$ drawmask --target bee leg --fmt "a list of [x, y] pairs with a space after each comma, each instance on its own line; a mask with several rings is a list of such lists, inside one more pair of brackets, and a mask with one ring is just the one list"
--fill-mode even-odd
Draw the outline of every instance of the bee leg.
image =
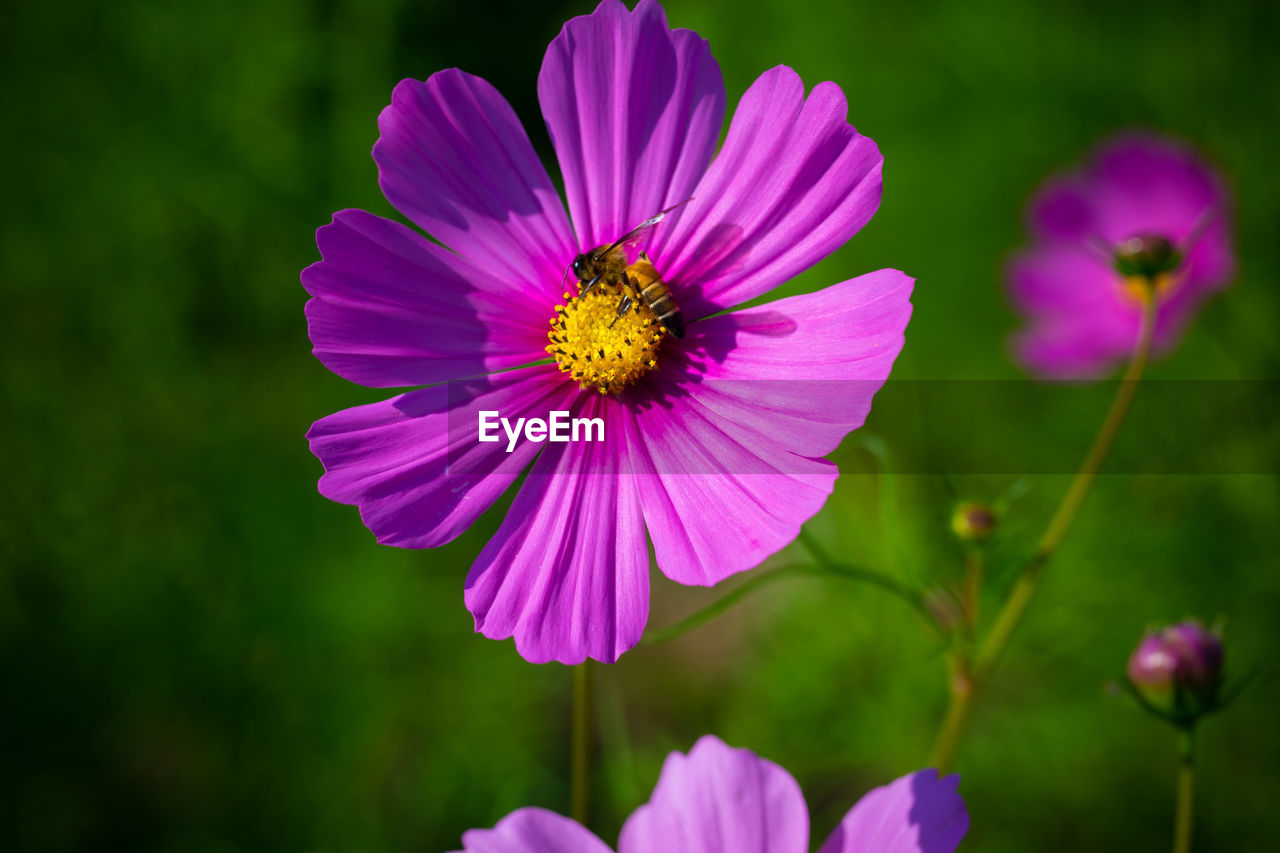
[[580, 288], [580, 296], [584, 296], [594, 289], [601, 279], [601, 276], [597, 276], [585, 285], [585, 287]]
[[633, 301], [630, 295], [624, 295], [618, 304], [614, 318], [608, 327], [610, 328], [633, 307]]

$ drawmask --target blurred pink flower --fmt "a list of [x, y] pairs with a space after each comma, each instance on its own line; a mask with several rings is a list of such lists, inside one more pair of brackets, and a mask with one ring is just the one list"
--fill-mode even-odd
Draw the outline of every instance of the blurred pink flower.
[[[499, 530], [480, 554], [465, 582], [465, 601], [479, 631], [492, 639], [514, 637], [518, 652], [532, 662], [612, 661], [640, 639], [649, 613], [649, 539], [662, 573], [681, 584], [710, 585], [757, 564], [790, 542], [831, 493], [838, 469], [823, 458], [863, 422], [903, 343], [913, 279], [885, 269], [818, 291], [731, 313], [720, 313], [768, 292], [845, 244], [873, 215], [880, 200], [882, 158], [875, 144], [846, 122], [846, 101], [838, 85], [822, 82], [807, 96], [796, 72], [781, 66], [764, 73], [743, 96], [717, 155], [726, 99], [721, 75], [705, 41], [692, 31], [669, 29], [660, 4], [644, 0], [630, 13], [618, 0], [604, 0], [592, 15], [570, 20], [547, 50], [538, 82], [539, 99], [563, 175], [571, 220], [511, 107], [488, 83], [455, 69], [400, 83], [378, 121], [381, 134], [373, 152], [386, 199], [441, 246], [411, 228], [360, 210], [342, 210], [316, 236], [322, 259], [302, 272], [314, 354], [335, 373], [366, 386], [431, 386], [323, 418], [308, 432], [312, 450], [326, 467], [319, 491], [332, 500], [358, 506], [364, 522], [384, 545], [438, 547], [460, 535], [533, 464]], [[692, 198], [669, 215], [644, 247], [677, 299], [689, 329], [683, 340], [657, 333], [643, 357], [628, 355], [618, 387], [587, 387], [547, 360], [548, 334], [566, 313], [589, 326], [586, 334], [612, 335], [612, 303], [589, 316], [586, 298], [562, 294], [563, 279], [574, 256], [614, 240], [658, 211]], [[478, 443], [478, 414], [487, 409], [514, 420], [561, 410], [605, 421], [604, 441], [592, 443]], [[653, 336], [642, 305], [622, 322]]]
[[1029, 325], [1013, 338], [1015, 356], [1030, 372], [1050, 378], [1083, 379], [1102, 377], [1130, 356], [1137, 339], [1142, 311], [1138, 288], [1118, 269], [1128, 251], [1154, 246], [1172, 250], [1171, 268], [1157, 277], [1159, 306], [1153, 338], [1154, 352], [1167, 352], [1177, 343], [1198, 307], [1214, 292], [1226, 286], [1234, 272], [1227, 193], [1220, 176], [1190, 148], [1174, 140], [1130, 132], [1103, 142], [1083, 168], [1051, 178], [1031, 202], [1030, 217], [1033, 245], [1015, 256], [1008, 270], [1011, 297]]
[[[806, 803], [797, 782], [781, 767], [744, 749], [733, 749], [713, 736], [705, 736], [686, 754], [671, 752], [650, 800], [633, 813], [622, 828], [618, 853], [656, 853], [663, 850], [684, 853], [806, 853], [809, 849], [809, 821]], [[966, 834], [970, 819], [957, 789], [959, 776], [939, 777], [935, 770], [921, 770], [868, 793], [851, 808], [818, 853], [952, 853]], [[490, 830], [471, 830], [463, 835], [464, 853], [610, 853], [610, 848], [579, 823], [539, 808], [524, 808], [511, 813]]]

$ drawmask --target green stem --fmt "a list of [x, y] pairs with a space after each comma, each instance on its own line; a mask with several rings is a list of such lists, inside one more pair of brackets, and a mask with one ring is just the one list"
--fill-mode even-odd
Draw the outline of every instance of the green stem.
[[1080, 468], [1041, 537], [1030, 564], [1019, 579], [985, 642], [977, 660], [977, 670], [984, 672], [992, 668], [1022, 617], [1032, 597], [1045, 565], [1057, 549], [1080, 509], [1086, 496], [1115, 440], [1133, 399], [1149, 358], [1157, 308], [1157, 301], [1152, 297], [1144, 305], [1137, 343], [1110, 408]]
[[931, 616], [920, 595], [910, 587], [888, 576], [872, 570], [842, 563], [827, 563], [823, 565], [793, 564], [754, 572], [748, 579], [706, 607], [671, 625], [647, 631], [642, 639], [643, 643], [658, 643], [671, 640], [709, 621], [754, 591], [780, 580], [797, 575], [834, 576], [875, 585], [908, 603], [935, 629], [941, 630]]
[[1041, 537], [1029, 564], [1016, 583], [979, 650], [963, 690], [957, 690], [953, 679], [950, 703], [935, 743], [933, 762], [941, 773], [949, 768], [961, 735], [971, 713], [971, 707], [984, 688], [1004, 649], [1032, 599], [1045, 565], [1056, 551], [1079, 511], [1088, 492], [1113, 444], [1130, 406], [1149, 358], [1158, 304], [1153, 295], [1144, 302], [1137, 342], [1116, 394], [1097, 434], [1076, 475]]
[[1179, 732], [1179, 748], [1180, 760], [1178, 776], [1173, 853], [1190, 853], [1191, 848], [1194, 806], [1194, 730], [1188, 727]]
[[972, 696], [977, 686], [971, 676], [960, 671], [958, 666], [954, 666], [950, 676], [950, 699], [947, 710], [936, 737], [930, 764], [942, 774], [948, 770], [960, 738], [967, 723], [972, 707]]
[[589, 790], [590, 756], [593, 722], [593, 662], [589, 659], [574, 667], [572, 715], [571, 766], [571, 817], [584, 826], [588, 826], [589, 816]]
[[1178, 810], [1174, 814], [1174, 853], [1189, 853], [1192, 848], [1192, 819], [1196, 797], [1196, 731], [1188, 727], [1178, 732]]

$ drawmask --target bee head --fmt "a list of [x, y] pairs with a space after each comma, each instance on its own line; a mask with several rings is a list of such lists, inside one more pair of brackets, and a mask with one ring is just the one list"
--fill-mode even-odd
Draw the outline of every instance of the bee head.
[[579, 281], [583, 280], [585, 274], [586, 254], [579, 254], [573, 261], [571, 267], [574, 275]]

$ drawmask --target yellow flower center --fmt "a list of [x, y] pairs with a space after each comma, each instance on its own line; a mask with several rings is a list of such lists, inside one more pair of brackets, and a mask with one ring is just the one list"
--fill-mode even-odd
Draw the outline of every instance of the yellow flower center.
[[1123, 288], [1125, 293], [1137, 303], [1143, 304], [1151, 297], [1158, 299], [1165, 297], [1177, 284], [1176, 271], [1157, 273], [1152, 280], [1142, 275], [1131, 275], [1123, 277]]
[[601, 282], [585, 295], [562, 294], [567, 303], [556, 307], [557, 316], [551, 320], [550, 343], [545, 350], [555, 358], [561, 372], [569, 374], [584, 390], [595, 389], [601, 394], [617, 393], [657, 366], [656, 357], [666, 330], [638, 294], [631, 293], [632, 305], [627, 313], [618, 318], [617, 309], [624, 294], [622, 289]]

